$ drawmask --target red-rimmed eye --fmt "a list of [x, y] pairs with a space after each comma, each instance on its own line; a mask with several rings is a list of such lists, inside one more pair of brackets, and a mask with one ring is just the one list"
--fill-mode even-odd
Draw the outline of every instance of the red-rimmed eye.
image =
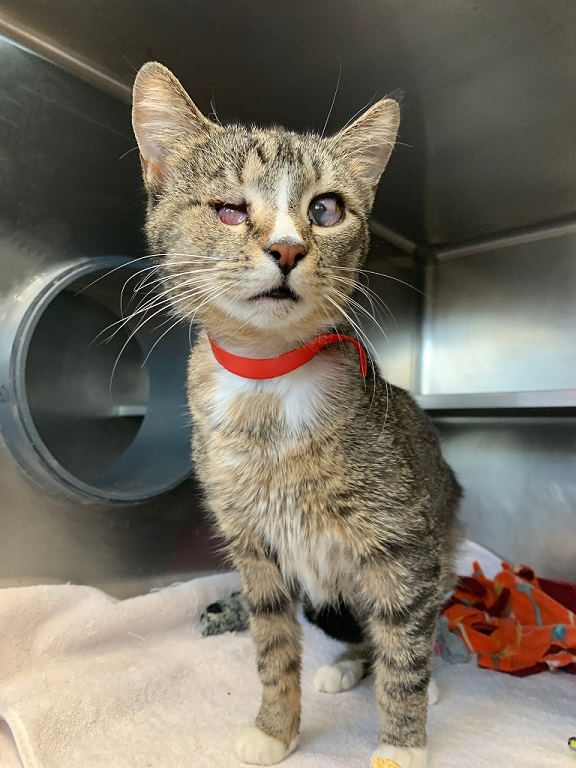
[[313, 224], [323, 227], [329, 227], [341, 222], [343, 215], [343, 207], [341, 202], [337, 196], [330, 195], [316, 197], [311, 203], [308, 210], [309, 219]]
[[248, 215], [246, 204], [237, 205], [229, 204], [222, 204], [217, 207], [217, 213], [221, 222], [229, 226], [236, 226], [246, 221]]

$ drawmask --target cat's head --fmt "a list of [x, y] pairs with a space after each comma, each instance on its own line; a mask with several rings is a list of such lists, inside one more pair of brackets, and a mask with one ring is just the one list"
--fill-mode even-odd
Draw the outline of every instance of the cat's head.
[[134, 85], [133, 124], [141, 155], [144, 180], [149, 196], [147, 231], [152, 253], [160, 256], [166, 288], [178, 313], [201, 322], [213, 336], [256, 338], [271, 334], [288, 341], [302, 341], [323, 330], [340, 324], [369, 245], [367, 221], [379, 179], [392, 151], [399, 122], [399, 105], [391, 99], [381, 100], [337, 134], [326, 139], [316, 134], [298, 134], [276, 127], [221, 126], [204, 117], [169, 70], [152, 61], [141, 68]]

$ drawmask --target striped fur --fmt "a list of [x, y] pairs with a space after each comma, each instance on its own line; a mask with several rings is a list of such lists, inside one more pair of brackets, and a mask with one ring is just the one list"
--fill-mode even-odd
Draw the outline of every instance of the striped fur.
[[[218, 126], [203, 118], [171, 73], [156, 63], [142, 68], [135, 83], [134, 122], [149, 199], [147, 231], [152, 252], [158, 256], [165, 289], [164, 300], [172, 302], [178, 315], [200, 322], [201, 330], [189, 362], [188, 393], [194, 428], [193, 459], [209, 506], [240, 573], [251, 616], [251, 629], [263, 691], [256, 727], [241, 735], [236, 750], [242, 761], [260, 764], [277, 763], [293, 749], [300, 725], [301, 628], [295, 614], [298, 597], [307, 594], [308, 615], [332, 632], [359, 643], [340, 659], [341, 679], [317, 684], [325, 690], [344, 690], [373, 665], [380, 727], [378, 755], [406, 755], [406, 763], [424, 765], [426, 706], [436, 617], [451, 577], [451, 560], [458, 536], [456, 514], [461, 489], [442, 457], [434, 428], [405, 391], [383, 382], [372, 365], [365, 381], [360, 375], [354, 349], [332, 344], [303, 368], [281, 379], [262, 382], [246, 381], [222, 370], [210, 351], [208, 335], [229, 351], [256, 357], [276, 356], [329, 329], [348, 331], [349, 304], [368, 245], [367, 219], [377, 184], [391, 151], [398, 123], [398, 105], [384, 99], [333, 138], [295, 134], [285, 130]], [[271, 240], [302, 244], [306, 254], [285, 280], [299, 300], [276, 301], [258, 296], [278, 287], [283, 277], [268, 250]], [[314, 226], [307, 215], [311, 199], [330, 193], [336, 195], [345, 209], [342, 221], [331, 227]], [[223, 225], [216, 212], [220, 203], [247, 206], [248, 219], [236, 227]]]

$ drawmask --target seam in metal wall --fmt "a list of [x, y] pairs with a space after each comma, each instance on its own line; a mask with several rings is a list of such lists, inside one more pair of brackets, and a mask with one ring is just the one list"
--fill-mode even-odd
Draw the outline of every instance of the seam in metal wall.
[[78, 77], [126, 102], [131, 102], [131, 88], [111, 75], [104, 72], [85, 59], [77, 52], [64, 49], [56, 43], [44, 37], [37, 31], [31, 29], [11, 18], [7, 13], [0, 10], [0, 34], [24, 48], [67, 70]]

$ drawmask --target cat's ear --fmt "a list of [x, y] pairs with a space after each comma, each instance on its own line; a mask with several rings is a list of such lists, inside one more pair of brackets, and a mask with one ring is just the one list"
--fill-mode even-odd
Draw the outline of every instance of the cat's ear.
[[180, 83], [167, 68], [156, 62], [148, 62], [139, 70], [134, 83], [132, 116], [133, 128], [139, 147], [145, 184], [149, 188], [157, 188], [162, 185], [170, 169], [171, 155], [180, 147], [200, 142], [221, 129], [205, 117], [194, 104]]
[[346, 157], [357, 169], [359, 173], [371, 188], [375, 189], [388, 161], [394, 145], [400, 121], [400, 109], [398, 103], [392, 99], [383, 99], [375, 104], [352, 123], [333, 136], [328, 139], [338, 153]]

